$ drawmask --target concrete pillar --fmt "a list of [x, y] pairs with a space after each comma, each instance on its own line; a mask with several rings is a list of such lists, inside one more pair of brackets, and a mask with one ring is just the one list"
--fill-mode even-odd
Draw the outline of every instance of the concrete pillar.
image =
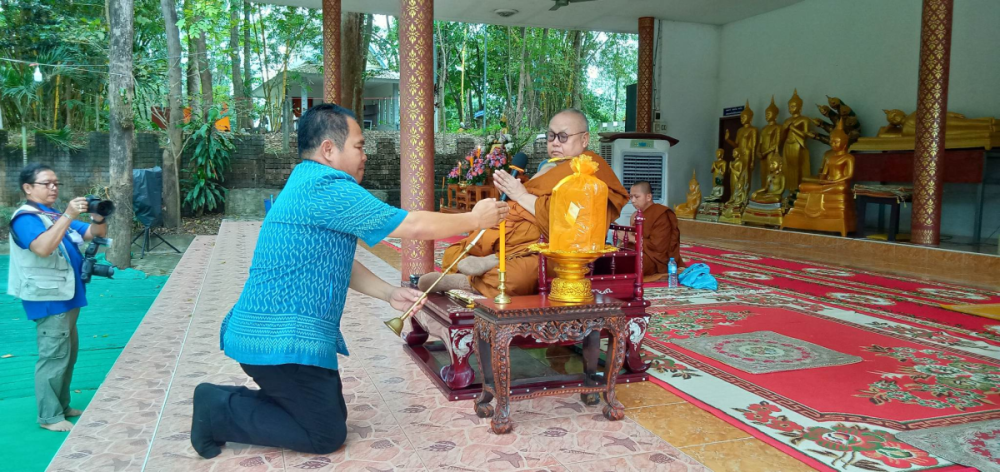
[[342, 105], [340, 97], [341, 85], [341, 0], [322, 0], [323, 33], [324, 81], [324, 102]]
[[636, 109], [636, 132], [652, 132], [653, 81], [654, 77], [653, 64], [654, 60], [653, 56], [655, 36], [654, 31], [655, 19], [651, 17], [643, 17], [638, 20], [639, 41], [638, 50], [638, 75]]
[[[399, 22], [400, 92], [401, 98], [400, 111], [401, 205], [404, 210], [412, 211], [423, 210], [434, 211], [434, 138], [433, 41], [433, 0], [401, 0], [401, 14]], [[434, 241], [403, 240], [402, 244], [401, 278], [404, 282], [413, 274], [421, 274], [434, 271]]]
[[923, 0], [919, 75], [915, 135], [914, 168], [914, 189], [911, 237], [912, 243], [924, 245], [938, 245], [940, 241], [940, 226], [943, 179], [943, 157], [945, 150], [945, 121], [947, 111], [953, 7], [953, 0]]

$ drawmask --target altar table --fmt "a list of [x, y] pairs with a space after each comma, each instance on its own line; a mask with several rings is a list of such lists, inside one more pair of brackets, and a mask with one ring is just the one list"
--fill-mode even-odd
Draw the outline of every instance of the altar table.
[[[625, 349], [629, 319], [622, 311], [623, 301], [597, 294], [592, 303], [572, 305], [550, 301], [546, 295], [513, 297], [510, 304], [499, 305], [488, 299], [476, 301], [474, 334], [477, 352], [485, 379], [482, 392], [475, 402], [475, 413], [481, 418], [493, 417], [490, 428], [496, 435], [512, 432], [513, 425], [509, 418], [511, 400], [515, 400], [570, 393], [580, 393], [582, 401], [590, 406], [600, 403], [599, 393], [603, 393], [605, 404], [603, 414], [609, 421], [621, 420], [624, 416], [624, 407], [616, 398], [615, 391], [616, 379], [625, 359]], [[563, 384], [558, 388], [529, 389], [520, 394], [512, 394], [511, 389], [517, 385], [534, 382], [538, 379], [511, 379], [510, 362], [510, 343], [516, 336], [530, 336], [540, 341], [553, 343], [583, 340], [584, 373], [545, 379]], [[604, 374], [597, 373], [600, 350], [600, 334], [603, 329], [610, 332]], [[496, 408], [490, 403], [496, 398]]]

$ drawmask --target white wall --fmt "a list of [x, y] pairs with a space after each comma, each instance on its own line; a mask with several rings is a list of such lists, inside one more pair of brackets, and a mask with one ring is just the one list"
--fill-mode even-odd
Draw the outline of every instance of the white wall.
[[[661, 57], [665, 67], [660, 98], [667, 115], [668, 134], [682, 141], [671, 156], [671, 204], [683, 201], [692, 166], [696, 163], [703, 192], [710, 188], [709, 168], [717, 142], [718, 118], [725, 107], [743, 105], [748, 98], [755, 115], [754, 126], [764, 127], [764, 111], [773, 93], [780, 110], [779, 123], [788, 117], [787, 102], [796, 87], [808, 116], [819, 117], [815, 104], [826, 104], [826, 95], [839, 97], [856, 111], [862, 124], [862, 136], [873, 136], [885, 122], [883, 109], [898, 108], [911, 113], [916, 107], [921, 14], [920, 0], [806, 0], [801, 3], [716, 28], [708, 26], [665, 22]], [[949, 110], [971, 117], [1000, 116], [1000, 0], [963, 0], [955, 2], [949, 97]], [[971, 235], [975, 185], [949, 185], [945, 188], [942, 232], [948, 235]], [[1000, 212], [987, 207], [984, 223], [984, 237], [1000, 224]], [[814, 174], [827, 147], [813, 141], [810, 146]], [[1000, 187], [988, 188], [987, 199], [1000, 200]], [[908, 210], [904, 214], [904, 228], [908, 227]], [[714, 93], [716, 98], [713, 104], [706, 97]]]
[[678, 144], [669, 150], [668, 191], [668, 201], [671, 206], [684, 202], [692, 170], [697, 170], [699, 181], [706, 196], [711, 188], [710, 168], [714, 159], [714, 151], [717, 138], [717, 116], [720, 40], [721, 28], [717, 26], [669, 21], [661, 21], [660, 26], [661, 41], [657, 53], [659, 61], [655, 66], [656, 73], [660, 74], [658, 95], [661, 120], [667, 124], [666, 134], [679, 140]]

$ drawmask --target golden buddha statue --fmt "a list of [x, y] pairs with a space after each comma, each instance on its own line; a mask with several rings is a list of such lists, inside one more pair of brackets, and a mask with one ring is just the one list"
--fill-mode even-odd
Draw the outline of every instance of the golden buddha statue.
[[731, 196], [729, 200], [723, 207], [719, 221], [728, 223], [741, 224], [743, 211], [747, 203], [749, 188], [749, 181], [748, 158], [743, 154], [744, 148], [738, 148], [733, 150], [733, 159], [730, 165], [730, 172]]
[[803, 101], [797, 94], [797, 88], [788, 103], [790, 117], [784, 121], [782, 128], [782, 153], [784, 160], [784, 168], [786, 184], [790, 190], [797, 188], [800, 181], [811, 174], [810, 157], [806, 140], [817, 136], [810, 131], [811, 121], [808, 117], [801, 115]]
[[817, 177], [805, 179], [799, 186], [799, 190], [793, 206], [785, 217], [781, 227], [832, 232], [840, 232], [842, 236], [854, 231], [856, 226], [854, 200], [849, 189], [854, 171], [854, 156], [847, 152], [849, 138], [843, 128], [841, 120], [830, 135], [831, 150], [825, 153], [821, 171]]
[[784, 214], [782, 200], [785, 187], [785, 179], [782, 162], [779, 156], [768, 161], [768, 176], [763, 187], [752, 194], [744, 212], [742, 218], [743, 223], [754, 223], [766, 225], [781, 226]]
[[720, 148], [716, 150], [716, 159], [713, 164], [711, 170], [713, 177], [713, 188], [711, 194], [705, 198], [705, 201], [714, 202], [722, 201], [725, 191], [725, 183], [724, 179], [727, 167], [727, 163], [724, 159], [724, 149]]
[[[860, 136], [860, 123], [854, 111], [839, 98], [827, 96], [829, 105], [816, 105], [821, 115], [827, 118], [830, 122], [824, 122], [819, 119], [812, 119], [813, 124], [818, 127], [829, 133], [836, 127], [839, 121], [843, 120], [843, 127], [849, 138], [848, 146], [857, 141]], [[825, 144], [829, 145], [829, 136], [817, 133], [815, 139]]]
[[[1000, 146], [1000, 129], [996, 118], [989, 117], [979, 118], [967, 118], [961, 114], [947, 111], [946, 118], [946, 123], [944, 128], [946, 149], [970, 148], [984, 148], [988, 150], [995, 146]], [[849, 148], [853, 151], [913, 150], [915, 145], [916, 112], [908, 114], [898, 109], [883, 110], [886, 115], [888, 125], [880, 128], [876, 137], [862, 137]]]
[[759, 149], [758, 154], [761, 161], [760, 171], [762, 184], [766, 184], [770, 168], [769, 162], [772, 160], [781, 160], [782, 158], [779, 152], [781, 142], [782, 126], [776, 123], [779, 112], [779, 108], [775, 105], [773, 94], [771, 102], [765, 111], [765, 117], [767, 124], [761, 131]]
[[758, 150], [759, 132], [752, 124], [754, 114], [747, 100], [744, 110], [740, 115], [740, 119], [742, 126], [737, 132], [736, 137], [736, 141], [731, 140], [729, 130], [725, 131], [725, 139], [734, 149], [734, 160], [736, 155], [735, 149], [739, 148], [747, 166], [748, 172], [752, 172], [755, 160], [754, 158]]
[[713, 182], [713, 186], [711, 194], [705, 198], [699, 207], [695, 217], [697, 220], [717, 222], [720, 214], [726, 187], [725, 178], [727, 163], [724, 159], [724, 149], [721, 148], [716, 150], [716, 158], [712, 166]]
[[688, 191], [686, 202], [678, 205], [675, 208], [675, 215], [679, 218], [695, 219], [701, 200], [702, 194], [700, 190], [700, 185], [697, 180], [695, 171], [693, 170], [691, 179], [689, 183], [689, 193]]

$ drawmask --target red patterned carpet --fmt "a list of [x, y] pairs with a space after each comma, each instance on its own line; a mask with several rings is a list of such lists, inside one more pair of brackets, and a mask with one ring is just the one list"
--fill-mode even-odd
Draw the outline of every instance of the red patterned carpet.
[[[900, 440], [895, 434], [941, 426], [968, 425], [1000, 418], [1000, 321], [952, 312], [940, 305], [1000, 303], [1000, 293], [966, 287], [703, 246], [684, 244], [683, 255], [688, 263], [705, 262], [720, 282], [718, 292], [666, 288], [665, 282], [647, 284], [646, 296], [653, 302], [645, 350], [654, 363], [650, 371], [657, 384], [817, 469], [842, 471], [969, 470]], [[785, 362], [791, 369], [754, 375], [752, 366], [765, 366], [770, 362]], [[454, 240], [437, 242], [437, 263], [443, 250]], [[825, 362], [830, 355], [862, 361]], [[761, 332], [777, 335], [781, 340], [758, 339]], [[723, 343], [706, 337], [731, 335]], [[702, 345], [696, 350], [690, 342], [675, 340], [698, 340]], [[398, 241], [386, 243], [398, 249]], [[739, 359], [726, 361], [726, 354]], [[793, 365], [802, 360], [802, 369]]]

